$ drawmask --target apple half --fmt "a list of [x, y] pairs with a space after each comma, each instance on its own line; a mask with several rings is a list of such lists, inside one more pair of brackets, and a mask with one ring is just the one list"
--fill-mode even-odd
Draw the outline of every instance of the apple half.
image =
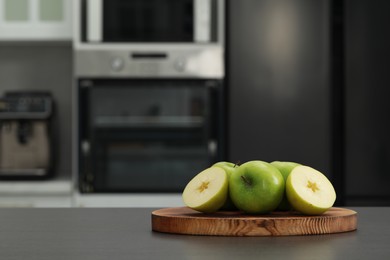
[[227, 198], [228, 192], [228, 176], [224, 169], [217, 167], [212, 167], [204, 170], [195, 176], [186, 186], [182, 194], [183, 201], [186, 205], [194, 210], [206, 213], [210, 213], [215, 212], [223, 206]]
[[292, 170], [287, 179], [286, 186], [286, 192], [288, 200], [294, 209], [306, 215], [320, 215], [332, 207], [336, 199], [336, 193], [332, 184], [325, 175], [317, 170], [310, 167], [300, 165], [302, 166], [297, 166]]

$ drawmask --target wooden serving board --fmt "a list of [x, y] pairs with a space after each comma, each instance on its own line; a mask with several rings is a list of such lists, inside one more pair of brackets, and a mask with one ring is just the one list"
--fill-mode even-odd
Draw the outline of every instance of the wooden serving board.
[[302, 215], [296, 212], [275, 212], [265, 215], [250, 215], [242, 213], [238, 211], [223, 211], [210, 214], [201, 213], [193, 210], [187, 207], [178, 207], [176, 208], [170, 208], [160, 209], [152, 212], [152, 230], [160, 232], [180, 234], [199, 235], [226, 236], [280, 236], [303, 235], [313, 235], [337, 233], [343, 232], [352, 231], [357, 229], [357, 214], [355, 211], [343, 208], [337, 208], [333, 207], [321, 215], [312, 216]]

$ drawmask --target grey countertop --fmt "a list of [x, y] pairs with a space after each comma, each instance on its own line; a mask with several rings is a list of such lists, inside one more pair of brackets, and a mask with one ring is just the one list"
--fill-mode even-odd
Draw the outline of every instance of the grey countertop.
[[353, 232], [325, 235], [278, 237], [224, 237], [177, 235], [152, 232], [151, 227], [151, 213], [154, 209], [144, 208], [0, 208], [0, 259], [133, 259], [267, 259], [383, 259], [387, 259], [390, 255], [390, 208], [364, 207], [355, 207], [354, 210], [358, 212], [358, 230]]

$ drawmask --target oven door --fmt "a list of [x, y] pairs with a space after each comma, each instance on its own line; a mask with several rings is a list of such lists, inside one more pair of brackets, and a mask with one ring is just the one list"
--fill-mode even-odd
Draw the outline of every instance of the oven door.
[[[81, 192], [173, 192], [182, 191], [188, 181], [196, 174], [221, 158], [220, 134], [222, 123], [222, 117], [217, 117], [216, 113], [220, 104], [218, 94], [220, 87], [220, 82], [215, 81], [163, 80], [121, 80], [101, 81], [81, 81], [80, 87], [79, 120], [80, 131], [79, 152], [79, 178]], [[84, 82], [88, 82], [87, 86], [82, 86]]]
[[82, 38], [84, 42], [125, 43], [180, 43], [203, 42], [208, 43], [216, 40], [216, 32], [215, 28], [216, 20], [211, 18], [216, 15], [216, 4], [217, 0], [82, 0], [82, 12], [84, 27]]

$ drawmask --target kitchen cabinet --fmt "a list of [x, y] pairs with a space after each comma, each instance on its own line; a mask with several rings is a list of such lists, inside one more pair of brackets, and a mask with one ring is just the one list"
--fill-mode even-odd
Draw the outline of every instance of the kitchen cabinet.
[[228, 59], [229, 137], [229, 160], [234, 162], [252, 159], [297, 161], [317, 168], [330, 177], [335, 186], [340, 204], [364, 206], [389, 206], [390, 202], [388, 163], [390, 159], [390, 122], [387, 118], [390, 110], [388, 99], [390, 92], [388, 80], [388, 62], [390, 58], [390, 37], [386, 29], [390, 21], [388, 13], [390, 2], [384, 0], [372, 1], [366, 0], [322, 1], [296, 0], [250, 0], [246, 1], [229, 1], [228, 10]]
[[98, 208], [102, 208], [132, 207], [141, 208], [150, 207], [155, 208], [176, 207], [180, 207], [184, 206], [184, 204], [181, 193], [129, 193], [125, 194], [115, 193], [109, 193], [89, 194], [81, 193], [74, 189], [73, 196], [73, 207]]
[[71, 7], [72, 1], [68, 0], [0, 0], [0, 41], [36, 41], [67, 40], [71, 40], [72, 30], [72, 26]]
[[29, 181], [0, 181], [0, 208], [6, 207], [7, 208], [46, 207], [69, 207], [73, 206], [72, 194], [73, 188], [71, 180], [61, 179], [56, 180], [31, 182]]
[[390, 37], [387, 29], [390, 19], [388, 13], [390, 2], [385, 0], [372, 1], [366, 0], [347, 0], [345, 4], [345, 89], [345, 164], [346, 201], [348, 205], [355, 205], [386, 206], [390, 205], [390, 191], [388, 187], [390, 180], [388, 165], [390, 158], [390, 123], [389, 119], [390, 104], [388, 100], [390, 95], [388, 64], [390, 57]]
[[326, 0], [317, 1], [297, 0], [249, 0], [247, 1], [228, 1], [228, 55], [227, 62], [229, 115], [228, 116], [228, 143], [229, 147], [228, 159], [234, 162], [258, 159], [268, 161], [279, 160], [296, 161], [316, 168], [332, 178], [332, 134], [331, 129], [332, 121], [331, 108], [330, 55], [330, 2]]

